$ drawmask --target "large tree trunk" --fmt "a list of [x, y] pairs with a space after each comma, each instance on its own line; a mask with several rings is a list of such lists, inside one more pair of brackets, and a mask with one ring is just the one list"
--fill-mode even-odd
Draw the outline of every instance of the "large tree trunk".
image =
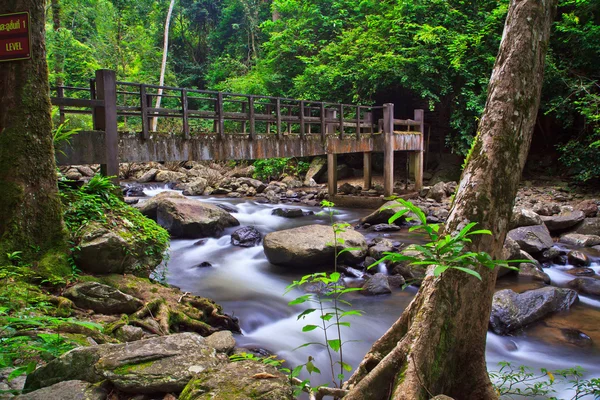
[[[63, 86], [64, 84], [63, 76], [64, 68], [64, 57], [62, 53], [63, 49], [57, 48], [55, 54], [55, 63], [54, 72], [56, 76], [56, 79], [54, 83], [57, 87]], [[59, 31], [61, 28], [61, 6], [58, 0], [51, 0], [51, 4], [53, 27], [53, 31], [55, 32], [56, 38], [55, 40], [58, 40]]]
[[[170, 24], [175, 1], [176, 0], [171, 0], [169, 7], [165, 24], [164, 33], [164, 37], [163, 52], [160, 75], [159, 80], [159, 86], [163, 86], [165, 77], [168, 51], [169, 36]], [[161, 100], [161, 96], [163, 92], [163, 88], [158, 88], [158, 96], [156, 100], [155, 108], [160, 108]], [[152, 124], [152, 131], [156, 131], [158, 118], [154, 116]]]
[[48, 77], [45, 46], [45, 0], [17, 0], [0, 3], [0, 14], [11, 13], [26, 10], [30, 12], [31, 24], [31, 60], [0, 62], [0, 262], [5, 260], [7, 252], [22, 251], [24, 260], [30, 262], [44, 274], [68, 272], [66, 260], [66, 237], [57, 187], [56, 167], [52, 142]]
[[[442, 394], [461, 399], [492, 399], [497, 397], [491, 385], [487, 372], [485, 358], [486, 336], [497, 271], [479, 267], [483, 281], [455, 270], [449, 270], [436, 279], [429, 273], [416, 297], [394, 326], [374, 345], [349, 382], [351, 390], [344, 400], [413, 399], [426, 399]], [[507, 231], [519, 181], [529, 149], [539, 103], [542, 84], [544, 61], [557, 0], [512, 0], [507, 17], [503, 38], [488, 88], [488, 97], [477, 135], [445, 228], [446, 232], [454, 232], [470, 222], [478, 222], [477, 228], [491, 230], [494, 235], [479, 235], [473, 240], [472, 250], [489, 252], [493, 257], [500, 254]]]

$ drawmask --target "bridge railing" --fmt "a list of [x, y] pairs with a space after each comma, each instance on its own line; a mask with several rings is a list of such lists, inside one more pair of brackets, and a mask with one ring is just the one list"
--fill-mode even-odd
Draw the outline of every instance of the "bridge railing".
[[[52, 88], [52, 103], [59, 107], [60, 118], [63, 123], [67, 114], [88, 114], [94, 116], [94, 124], [97, 129], [96, 113], [104, 114], [103, 108], [107, 101], [112, 103], [120, 130], [139, 132], [142, 138], [147, 139], [156, 131], [178, 131], [187, 139], [193, 135], [212, 134], [220, 138], [226, 135], [248, 135], [252, 140], [259, 135], [297, 135], [301, 137], [320, 135], [324, 141], [327, 136], [336, 136], [342, 139], [354, 137], [358, 139], [365, 136], [382, 133], [383, 106], [370, 106], [303, 100], [266, 96], [230, 93], [107, 80], [105, 75], [102, 81], [103, 88], [98, 88], [98, 79], [91, 79], [89, 88], [66, 86]], [[161, 98], [161, 107], [155, 107], [157, 98]], [[112, 93], [108, 99], [103, 93]]]

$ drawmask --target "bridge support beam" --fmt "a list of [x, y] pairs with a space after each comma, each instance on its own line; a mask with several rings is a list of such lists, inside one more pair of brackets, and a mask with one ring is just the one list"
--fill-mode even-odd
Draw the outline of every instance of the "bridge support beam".
[[337, 195], [337, 154], [331, 153], [327, 153], [327, 163], [328, 185], [328, 193], [330, 197]]
[[117, 122], [117, 112], [116, 73], [114, 71], [104, 69], [96, 71], [96, 93], [97, 99], [103, 101], [103, 107], [96, 108], [94, 114], [94, 129], [105, 132], [105, 162], [101, 164], [101, 173], [105, 176], [115, 176], [113, 182], [117, 184], [119, 179], [119, 148], [118, 146], [119, 138]]
[[364, 153], [363, 154], [363, 164], [364, 190], [368, 190], [371, 189], [372, 183], [372, 153], [370, 152], [366, 152]]
[[384, 137], [384, 196], [388, 197], [393, 194], [394, 182], [394, 177], [393, 173], [394, 169], [394, 145], [393, 141], [394, 129], [394, 103], [386, 103], [384, 106], [383, 127]]
[[422, 189], [423, 185], [423, 171], [424, 165], [423, 161], [424, 157], [424, 137], [425, 133], [424, 120], [424, 109], [415, 109], [414, 112], [414, 120], [420, 122], [419, 128], [421, 133], [420, 138], [420, 150], [415, 153], [415, 161], [414, 165], [415, 177], [415, 190], [418, 191]]

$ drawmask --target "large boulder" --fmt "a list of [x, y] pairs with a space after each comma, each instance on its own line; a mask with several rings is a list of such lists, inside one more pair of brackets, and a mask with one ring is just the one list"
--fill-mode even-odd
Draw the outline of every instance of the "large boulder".
[[162, 170], [157, 172], [154, 179], [158, 182], [171, 183], [178, 183], [182, 182], [187, 179], [186, 173], [167, 170]]
[[304, 185], [310, 186], [311, 180], [312, 179], [318, 183], [320, 176], [326, 171], [327, 165], [327, 161], [326, 157], [316, 157], [312, 160], [304, 179]]
[[589, 200], [584, 200], [575, 206], [576, 209], [579, 210], [583, 211], [586, 217], [596, 217], [598, 213], [598, 205], [595, 200], [591, 200], [587, 199]]
[[27, 392], [50, 386], [62, 381], [71, 380], [81, 380], [92, 383], [108, 381], [118, 390], [129, 393], [168, 393], [181, 391], [193, 376], [207, 369], [220, 366], [226, 361], [226, 357], [217, 353], [215, 349], [207, 345], [204, 338], [194, 333], [181, 333], [122, 344], [108, 344], [74, 349], [31, 373], [27, 378], [24, 390]]
[[586, 235], [574, 233], [569, 233], [561, 236], [560, 241], [572, 245], [582, 247], [590, 247], [595, 246], [600, 244], [600, 236], [594, 235]]
[[428, 193], [428, 197], [433, 199], [438, 202], [442, 202], [443, 200], [446, 196], [446, 184], [443, 182], [439, 182], [437, 183], [431, 187]]
[[581, 277], [568, 282], [567, 286], [579, 292], [580, 293], [589, 295], [600, 296], [600, 280], [594, 278], [586, 277]]
[[361, 293], [365, 295], [376, 295], [387, 294], [391, 293], [390, 283], [389, 285], [388, 277], [382, 273], [377, 273], [367, 280], [363, 286]]
[[256, 228], [247, 226], [248, 227], [243, 227], [233, 232], [231, 236], [231, 243], [236, 246], [245, 247], [253, 247], [259, 244], [262, 239], [262, 235]]
[[221, 208], [215, 205], [201, 202], [197, 200], [189, 199], [177, 193], [169, 192], [163, 192], [151, 199], [141, 205], [140, 210], [143, 214], [154, 220], [165, 229], [174, 237], [191, 238], [195, 238], [211, 236], [219, 236], [223, 232], [225, 228], [239, 225], [239, 221]]
[[536, 213], [532, 210], [524, 208], [514, 207], [510, 223], [510, 229], [527, 226], [537, 225], [541, 225], [543, 222], [541, 217]]
[[71, 299], [78, 308], [90, 309], [98, 313], [105, 314], [131, 314], [138, 310], [143, 306], [143, 302], [137, 298], [124, 293], [110, 286], [95, 282], [82, 282], [71, 287], [64, 292], [64, 297]]
[[189, 183], [185, 185], [183, 192], [184, 195], [193, 196], [199, 196], [203, 194], [208, 185], [207, 179], [200, 177], [196, 177]]
[[124, 274], [128, 273], [147, 277], [162, 261], [162, 254], [158, 254], [147, 252], [148, 243], [136, 240], [127, 226], [114, 226], [109, 229], [98, 222], [90, 222], [84, 228], [77, 232], [75, 240], [77, 245], [73, 255], [78, 267], [85, 272], [97, 274]]
[[519, 227], [508, 232], [508, 237], [516, 241], [521, 249], [531, 254], [536, 254], [541, 253], [553, 246], [553, 241], [547, 228], [543, 225], [535, 225], [533, 226]]
[[[307, 267], [312, 268], [322, 266], [333, 266], [335, 252], [334, 245], [334, 232], [332, 226], [320, 225], [310, 225], [269, 233], [264, 238], [263, 244], [265, 255], [272, 264], [288, 267]], [[340, 255], [339, 261], [351, 264], [358, 264], [365, 258], [367, 251], [367, 244], [363, 235], [349, 227], [345, 231], [338, 233], [337, 237], [344, 241], [338, 245], [338, 251], [347, 248], [358, 248], [358, 250], [348, 251]]]
[[288, 377], [272, 366], [254, 360], [247, 360], [238, 362], [233, 362], [219, 368], [208, 369], [197, 374], [187, 385], [180, 395], [178, 400], [232, 400], [236, 399], [285, 400], [293, 400], [293, 392]]
[[593, 235], [600, 236], [600, 218], [596, 217], [597, 218], [585, 218], [580, 224], [575, 227], [574, 233], [582, 234], [587, 235]]
[[573, 265], [577, 267], [586, 267], [590, 265], [591, 261], [586, 254], [581, 251], [575, 250], [568, 252], [567, 256], [569, 264]]
[[544, 287], [544, 288], [532, 290], [519, 294], [509, 289], [499, 291], [494, 295], [491, 315], [490, 316], [490, 325], [493, 331], [498, 334], [504, 335], [541, 319], [552, 313], [569, 309], [578, 299], [578, 295], [574, 290], [551, 287]]
[[583, 211], [575, 210], [570, 212], [562, 213], [556, 216], [543, 216], [541, 217], [544, 223], [550, 232], [558, 232], [566, 230], [576, 225], [585, 219], [585, 215]]
[[67, 380], [69, 381], [60, 382], [50, 386], [42, 388], [26, 394], [23, 394], [13, 398], [15, 400], [106, 400], [108, 393], [102, 386], [90, 384], [92, 383], [79, 380]]
[[[520, 253], [521, 251], [519, 246], [517, 242], [507, 236], [503, 245], [502, 253], [502, 260], [519, 260], [521, 255]], [[515, 271], [504, 267], [499, 267], [497, 270], [497, 276], [501, 277]]]

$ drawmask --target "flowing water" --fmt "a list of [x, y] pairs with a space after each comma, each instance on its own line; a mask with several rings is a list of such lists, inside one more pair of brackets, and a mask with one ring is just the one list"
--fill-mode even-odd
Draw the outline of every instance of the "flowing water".
[[[294, 291], [284, 296], [286, 286], [307, 272], [273, 266], [267, 261], [261, 245], [251, 248], [236, 247], [230, 244], [230, 233], [238, 227], [228, 229], [222, 237], [203, 239], [199, 245], [198, 240], [172, 240], [171, 257], [168, 269], [168, 282], [188, 292], [211, 298], [223, 306], [225, 311], [238, 317], [244, 333], [235, 339], [241, 347], [265, 349], [288, 361], [291, 366], [305, 363], [309, 355], [315, 358], [315, 363], [323, 373], [312, 377], [312, 384], [325, 383], [329, 380], [327, 354], [321, 346], [311, 346], [293, 350], [307, 342], [323, 342], [322, 331], [302, 332], [301, 327], [309, 323], [318, 324], [316, 317], [298, 321], [296, 317], [305, 307], [291, 307], [286, 304], [302, 293]], [[498, 362], [507, 361], [536, 368], [563, 369], [580, 366], [587, 371], [586, 377], [600, 377], [600, 299], [580, 295], [581, 301], [568, 312], [558, 313], [512, 336], [501, 336], [488, 332], [487, 359], [489, 369], [498, 369]], [[416, 293], [417, 289], [410, 286], [403, 291], [395, 288], [391, 295], [368, 297], [354, 292], [348, 298], [354, 308], [364, 311], [364, 316], [350, 319], [353, 328], [342, 328], [344, 341], [349, 341], [344, 347], [344, 359], [348, 363], [356, 367], [370, 347], [397, 319]], [[316, 215], [295, 219], [288, 219], [271, 215], [272, 210], [277, 207], [296, 208], [300, 206], [263, 204], [245, 200], [217, 198], [202, 198], [207, 202], [226, 204], [236, 209], [233, 214], [243, 226], [254, 226], [264, 235], [270, 232], [310, 224], [329, 224], [329, 217]], [[498, 289], [511, 288], [517, 292], [543, 286], [538, 282], [509, 279], [499, 280]], [[574, 277], [565, 272], [570, 266], [554, 266], [545, 270], [551, 276], [553, 284], [563, 286]], [[355, 223], [370, 211], [339, 209], [335, 220]], [[566, 338], [575, 330], [582, 331], [593, 340], [584, 344]], [[386, 235], [393, 240], [412, 242], [420, 240], [404, 232]], [[600, 273], [599, 254], [590, 254], [593, 261], [592, 268]], [[146, 190], [150, 197], [165, 189]], [[379, 234], [361, 232], [369, 239]], [[209, 262], [213, 267], [198, 267], [203, 262]]]

